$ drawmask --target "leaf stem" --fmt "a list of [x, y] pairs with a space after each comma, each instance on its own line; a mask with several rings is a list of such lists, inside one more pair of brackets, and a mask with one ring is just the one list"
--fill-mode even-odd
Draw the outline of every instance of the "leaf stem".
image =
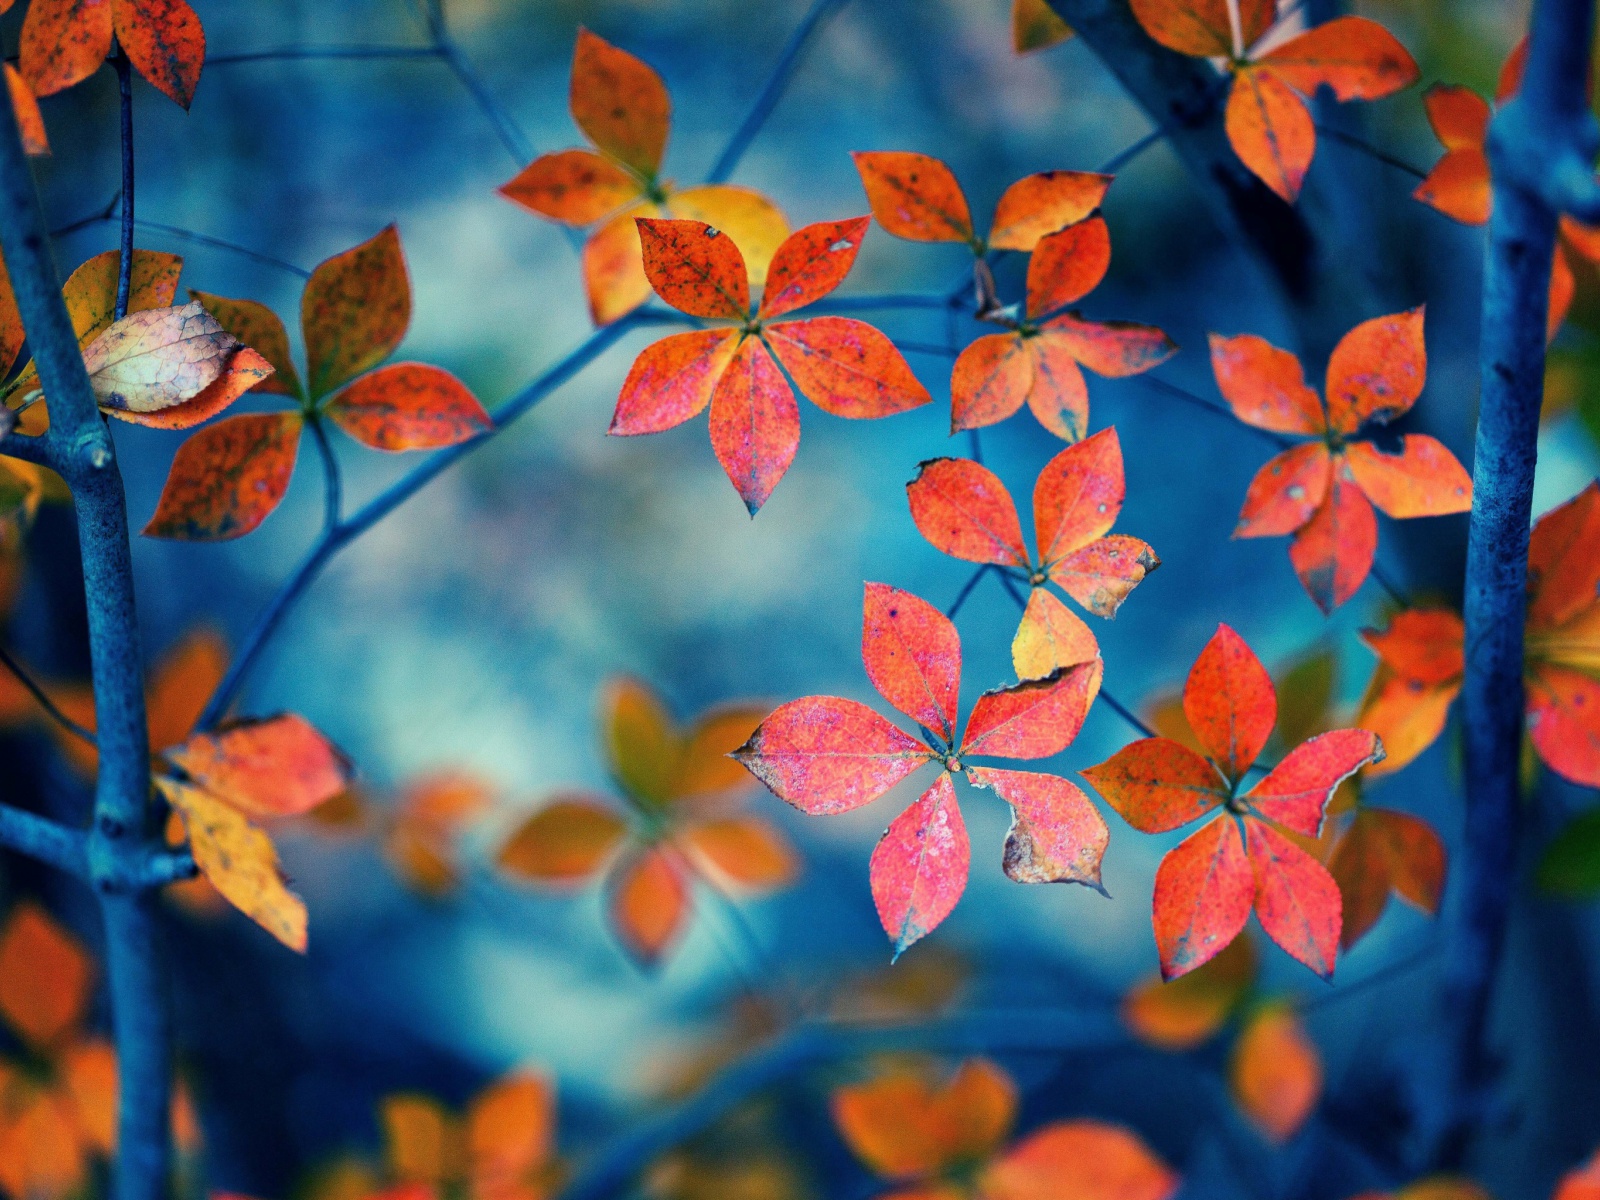
[[48, 716], [66, 730], [91, 746], [97, 745], [94, 733], [66, 715], [14, 657], [5, 648], [0, 648], [0, 664], [27, 690]]
[[131, 80], [131, 62], [118, 45], [113, 51], [112, 60], [118, 83], [120, 107], [121, 188], [121, 222], [120, 255], [114, 317], [119, 321], [127, 315], [131, 288], [131, 275], [134, 253], [135, 201], [135, 182], [133, 104]]

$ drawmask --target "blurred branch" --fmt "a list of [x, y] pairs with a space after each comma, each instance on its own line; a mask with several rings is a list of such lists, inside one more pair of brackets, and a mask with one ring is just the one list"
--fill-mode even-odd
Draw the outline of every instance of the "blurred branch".
[[1072, 1054], [1120, 1049], [1129, 1044], [1128, 1036], [1114, 1016], [1100, 1011], [1057, 1010], [974, 1013], [918, 1023], [861, 1027], [829, 1022], [806, 1023], [724, 1071], [693, 1097], [617, 1136], [559, 1195], [558, 1200], [603, 1200], [625, 1194], [638, 1174], [662, 1154], [704, 1131], [726, 1112], [763, 1091], [804, 1071], [868, 1055], [900, 1051], [1003, 1054], [1009, 1053]]
[[325, 535], [338, 529], [342, 515], [342, 481], [339, 463], [320, 413], [312, 413], [308, 420], [324, 469], [324, 483]]
[[[294, 264], [248, 247], [206, 234], [175, 225], [135, 218], [132, 224], [137, 228], [158, 231], [179, 239], [230, 252], [279, 269], [303, 279], [309, 279], [310, 272]], [[120, 189], [103, 209], [51, 230], [49, 235], [54, 239], [64, 237], [95, 225], [110, 222], [118, 211], [122, 194]]]
[[807, 44], [826, 20], [842, 9], [850, 0], [815, 0], [811, 8], [787, 41], [765, 83], [749, 111], [726, 145], [707, 176], [707, 183], [722, 183], [731, 175], [783, 96]]
[[94, 733], [67, 716], [9, 652], [0, 647], [0, 663], [30, 694], [49, 717], [68, 731], [92, 746], [97, 743]]
[[269, 50], [209, 56], [205, 60], [205, 68], [262, 62], [308, 60], [393, 60], [442, 57], [438, 46], [391, 46], [352, 45], [348, 46], [293, 46]]
[[1420, 180], [1427, 177], [1427, 172], [1372, 145], [1364, 139], [1335, 128], [1319, 125], [1315, 127], [1318, 136], [1325, 137], [1362, 152], [1375, 160]]
[[0, 844], [87, 881], [89, 877], [86, 837], [82, 831], [65, 826], [49, 819], [8, 804], [0, 804]]
[[529, 140], [510, 115], [494, 96], [475, 67], [459, 48], [448, 28], [443, 0], [424, 0], [425, 18], [437, 52], [476, 103], [519, 168], [527, 164], [534, 156]]

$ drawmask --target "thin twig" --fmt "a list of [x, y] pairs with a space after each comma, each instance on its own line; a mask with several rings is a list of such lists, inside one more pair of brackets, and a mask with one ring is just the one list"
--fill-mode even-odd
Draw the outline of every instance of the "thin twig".
[[449, 31], [442, 0], [425, 0], [425, 16], [437, 51], [486, 117], [507, 152], [519, 168], [527, 164], [534, 156], [529, 140], [511, 116], [494, 96], [475, 67], [460, 49]]
[[1360, 995], [1424, 964], [1436, 957], [1441, 949], [1439, 943], [1433, 943], [1420, 950], [1376, 970], [1352, 982], [1330, 990], [1300, 1005], [1301, 1011], [1311, 1012]]
[[791, 35], [747, 114], [726, 145], [708, 174], [706, 183], [722, 183], [731, 175], [783, 96], [803, 52], [812, 37], [827, 19], [844, 7], [848, 0], [815, 0], [811, 8]]
[[[301, 279], [309, 279], [311, 272], [293, 263], [230, 241], [186, 228], [136, 217], [133, 222], [136, 228], [161, 232], [173, 237], [233, 253], [287, 272]], [[120, 189], [103, 209], [53, 229], [49, 235], [54, 239], [65, 237], [87, 228], [113, 220], [119, 209], [122, 193]]]
[[352, 45], [348, 46], [294, 46], [260, 51], [208, 56], [205, 63], [207, 69], [223, 66], [274, 61], [334, 59], [351, 60], [392, 60], [442, 57], [438, 46], [380, 46]]
[[1319, 136], [1327, 137], [1359, 151], [1379, 162], [1419, 179], [1425, 179], [1429, 173], [1405, 161], [1388, 154], [1359, 137], [1328, 126], [1316, 125], [1316, 131]]
[[331, 536], [337, 531], [342, 515], [342, 483], [339, 463], [321, 416], [314, 413], [308, 421], [324, 467], [324, 491], [325, 511], [324, 536]]
[[127, 315], [131, 290], [131, 276], [134, 254], [135, 203], [133, 118], [131, 76], [131, 65], [126, 54], [118, 47], [113, 57], [113, 64], [118, 79], [120, 106], [121, 190], [121, 222], [120, 255], [114, 315], [118, 321]]
[[0, 663], [33, 697], [48, 716], [66, 730], [92, 746], [96, 745], [96, 738], [94, 733], [65, 714], [43, 689], [8, 651], [0, 647]]
[[1293, 445], [1293, 441], [1267, 430], [1239, 421], [1232, 411], [1224, 405], [1205, 398], [1151, 374], [1146, 373], [1132, 377], [1138, 382], [1147, 387], [1226, 419], [1229, 423], [1270, 442], [1278, 448], [1283, 449]]
[[1100, 174], [1114, 175], [1141, 155], [1148, 149], [1162, 141], [1166, 136], [1165, 128], [1157, 127], [1121, 151], [1114, 155], [1095, 171]]
[[965, 604], [971, 594], [991, 568], [991, 564], [983, 564], [972, 574], [949, 606], [945, 610], [946, 617], [953, 620]]
[[1371, 576], [1389, 596], [1394, 602], [1403, 608], [1409, 608], [1413, 605], [1405, 589], [1399, 586], [1381, 565], [1374, 560], [1370, 569]]
[[1099, 698], [1105, 702], [1114, 712], [1144, 737], [1153, 738], [1161, 735], [1141, 719], [1130, 709], [1102, 687], [1099, 692]]

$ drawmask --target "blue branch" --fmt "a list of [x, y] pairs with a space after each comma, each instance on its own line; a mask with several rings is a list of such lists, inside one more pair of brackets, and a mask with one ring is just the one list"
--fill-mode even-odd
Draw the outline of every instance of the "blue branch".
[[68, 827], [33, 813], [8, 805], [0, 805], [0, 844], [87, 881], [89, 873], [86, 839], [82, 831]]

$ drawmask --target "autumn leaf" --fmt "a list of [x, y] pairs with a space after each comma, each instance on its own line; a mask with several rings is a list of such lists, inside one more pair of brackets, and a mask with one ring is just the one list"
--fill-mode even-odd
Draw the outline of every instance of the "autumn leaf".
[[97, 400], [103, 408], [141, 413], [159, 412], [194, 398], [223, 374], [241, 344], [196, 301], [184, 306], [152, 309], [133, 313], [109, 326], [84, 350], [84, 364]]
[[350, 781], [351, 767], [346, 757], [303, 717], [292, 713], [231, 723], [215, 732], [198, 733], [163, 754], [193, 784], [221, 798], [254, 819], [267, 819], [302, 815], [343, 791]]
[[204, 541], [233, 539], [251, 532], [277, 507], [287, 490], [294, 467], [303, 420], [298, 412], [232, 416], [199, 431], [179, 448], [154, 515], [143, 531], [145, 536]]
[[93, 74], [111, 51], [113, 35], [140, 74], [185, 109], [189, 108], [205, 58], [205, 38], [199, 19], [184, 0], [32, 0], [24, 20], [20, 48], [20, 71], [35, 95], [44, 96], [66, 89]]
[[522, 1070], [505, 1074], [473, 1097], [460, 1115], [430, 1096], [413, 1092], [386, 1095], [379, 1104], [378, 1121], [384, 1136], [384, 1154], [389, 1178], [399, 1185], [382, 1194], [394, 1200], [419, 1200], [448, 1191], [476, 1200], [506, 1200], [520, 1196], [531, 1200], [548, 1195], [559, 1176], [561, 1166], [555, 1154], [555, 1095], [553, 1083], [543, 1074]]
[[1426, 375], [1422, 308], [1366, 321], [1348, 332], [1335, 348], [1328, 365], [1326, 404], [1305, 384], [1298, 359], [1250, 334], [1233, 338], [1210, 335], [1212, 363], [1219, 388], [1239, 419], [1264, 430], [1319, 438], [1284, 450], [1256, 472], [1246, 496], [1234, 537], [1293, 536], [1289, 556], [1303, 587], [1325, 614], [1349, 599], [1366, 579], [1376, 551], [1377, 531], [1374, 505], [1398, 519], [1463, 512], [1471, 507], [1472, 479], [1447, 448], [1429, 435], [1405, 434], [1395, 445], [1356, 439], [1368, 424], [1386, 424], [1408, 412], [1420, 395]]
[[1275, 724], [1277, 705], [1272, 681], [1251, 650], [1231, 628], [1221, 624], [1190, 672], [1183, 706], [1205, 756], [1165, 737], [1146, 738], [1128, 745], [1109, 760], [1082, 772], [1095, 788], [1133, 827], [1153, 834], [1175, 829], [1203, 817], [1211, 818], [1162, 860], [1157, 873], [1152, 910], [1163, 977], [1172, 980], [1212, 960], [1241, 932], [1253, 908], [1269, 935], [1288, 953], [1323, 976], [1331, 975], [1340, 932], [1341, 907], [1338, 887], [1325, 867], [1286, 835], [1314, 838], [1320, 831], [1326, 805], [1340, 782], [1384, 754], [1378, 738], [1363, 729], [1343, 729], [1321, 734], [1295, 747], [1250, 790], [1241, 783]]
[[1123, 322], [1091, 322], [1063, 309], [1091, 292], [1102, 280], [1110, 264], [1110, 236], [1102, 217], [1092, 214], [1035, 240], [1028, 269], [1026, 305], [1014, 332], [986, 335], [971, 343], [956, 360], [952, 374], [952, 431], [988, 426], [1012, 416], [1025, 402], [1042, 425], [1066, 441], [1077, 442], [1087, 434], [1089, 420], [1088, 395], [1081, 367], [1108, 378], [1143, 373], [1171, 356], [1177, 348], [1158, 328]]
[[392, 224], [364, 243], [322, 262], [313, 272], [302, 294], [301, 315], [308, 370], [306, 378], [309, 396], [314, 400], [325, 396], [387, 358], [403, 340], [411, 319], [411, 295], [409, 277], [397, 230]]
[[927, 403], [931, 398], [889, 340], [866, 323], [841, 317], [775, 320], [830, 293], [848, 274], [868, 225], [868, 218], [818, 223], [790, 235], [774, 252], [765, 291], [752, 312], [751, 289], [757, 283], [733, 237], [703, 222], [639, 218], [645, 267], [660, 298], [690, 315], [738, 323], [737, 327], [674, 335], [644, 349], [624, 382], [608, 433], [624, 436], [660, 432], [710, 409], [709, 430], [715, 455], [753, 515], [765, 503], [793, 460], [800, 439], [799, 414], [793, 386], [825, 411], [848, 418], [882, 417]]
[[1341, 946], [1348, 949], [1370, 930], [1382, 914], [1391, 892], [1429, 915], [1436, 914], [1444, 886], [1447, 854], [1438, 835], [1425, 821], [1405, 813], [1363, 805], [1337, 843], [1327, 866], [1340, 888], [1343, 912]]
[[938, 761], [943, 769], [936, 781], [891, 824], [872, 855], [870, 878], [881, 921], [897, 956], [948, 917], [965, 887], [971, 850], [951, 776], [966, 770], [973, 786], [992, 789], [1013, 808], [1004, 861], [1008, 875], [1024, 882], [1076, 882], [1099, 888], [1099, 861], [1106, 842], [1105, 824], [1087, 798], [1063, 779], [966, 764], [969, 755], [1030, 759], [1056, 755], [1074, 739], [1100, 687], [1099, 656], [1023, 684], [987, 691], [977, 701], [959, 738], [957, 705], [961, 670], [960, 640], [951, 621], [922, 599], [886, 585], [868, 583], [864, 597], [862, 655], [869, 679], [885, 700], [918, 724], [922, 738], [910, 736], [863, 704], [835, 697], [810, 697], [785, 703], [765, 719], [733, 756], [783, 800], [809, 814], [841, 813], [867, 804], [927, 763]]
[[1126, 1024], [1142, 1041], [1162, 1049], [1178, 1051], [1199, 1046], [1216, 1034], [1249, 998], [1255, 988], [1259, 969], [1254, 942], [1248, 935], [1237, 939], [1200, 967], [1170, 982], [1157, 976], [1133, 989], [1122, 1002], [1122, 1015]]
[[12, 907], [0, 936], [0, 1011], [9, 1027], [29, 1046], [41, 1052], [55, 1048], [64, 1037], [74, 1032], [85, 1016], [93, 982], [93, 971], [90, 959], [78, 942], [41, 907], [27, 901]]
[[17, 121], [25, 153], [31, 156], [44, 156], [50, 153], [47, 133], [36, 97], [16, 68], [8, 62], [4, 66], [5, 82]]
[[1320, 1057], [1293, 1009], [1282, 1003], [1264, 1005], [1251, 1014], [1234, 1045], [1229, 1070], [1230, 1087], [1239, 1106], [1270, 1139], [1285, 1142], [1298, 1131], [1313, 1112], [1321, 1095], [1323, 1075]]
[[206, 52], [205, 36], [199, 19], [185, 0], [110, 0], [117, 41], [136, 69], [153, 85], [185, 109], [189, 109], [202, 69]]
[[1071, 38], [1074, 32], [1050, 6], [1047, 0], [1013, 0], [1011, 23], [1013, 46], [1016, 53], [1021, 54], [1046, 48]]
[[447, 447], [480, 435], [492, 429], [492, 420], [476, 397], [454, 376], [440, 368], [418, 363], [401, 363], [383, 367], [365, 375], [337, 394], [325, 408], [328, 417], [363, 445], [390, 452]]
[[[428, 898], [440, 898], [452, 892], [461, 880], [456, 850], [463, 830], [494, 807], [495, 791], [489, 783], [467, 772], [446, 770], [428, 773], [410, 782], [400, 793], [383, 820], [382, 844], [385, 856], [407, 885]], [[325, 807], [313, 810], [313, 816], [324, 811]]]

